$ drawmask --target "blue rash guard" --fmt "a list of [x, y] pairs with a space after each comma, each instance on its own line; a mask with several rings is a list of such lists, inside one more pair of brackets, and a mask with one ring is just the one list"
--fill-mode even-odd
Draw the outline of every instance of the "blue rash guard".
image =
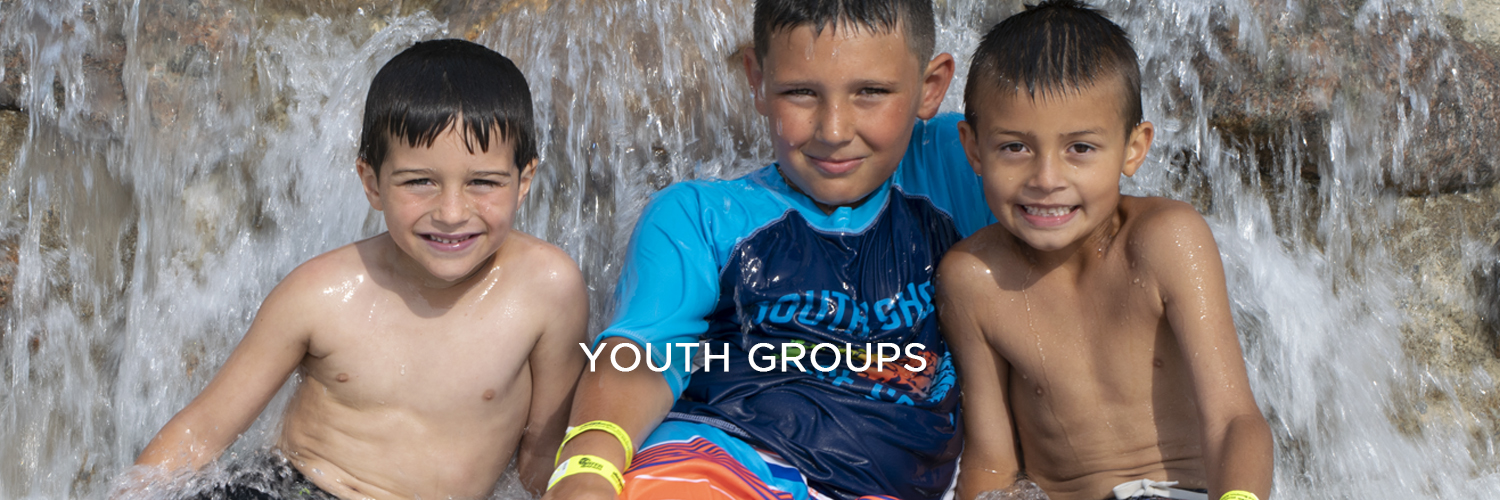
[[[799, 470], [809, 485], [826, 495], [849, 498], [872, 494], [894, 495], [907, 500], [940, 498], [951, 483], [961, 445], [957, 381], [935, 314], [932, 279], [942, 254], [960, 239], [994, 221], [958, 139], [958, 115], [948, 114], [918, 124], [896, 173], [859, 205], [824, 214], [808, 197], [790, 188], [774, 164], [735, 180], [703, 180], [678, 183], [658, 193], [639, 220], [617, 290], [615, 320], [595, 341], [619, 336], [651, 349], [650, 363], [670, 367], [663, 373], [677, 401], [668, 419], [705, 423], [776, 454]], [[858, 372], [867, 359], [841, 351], [836, 368], [820, 372], [835, 362], [833, 349], [821, 348], [813, 359], [810, 348], [823, 342], [873, 357], [878, 342], [901, 345], [900, 360]], [[755, 352], [755, 362], [764, 368], [792, 341], [810, 349], [800, 364], [763, 372], [753, 368], [748, 351], [761, 342], [771, 345]], [[712, 358], [705, 369], [702, 348], [692, 350], [696, 362], [688, 363], [682, 343], [704, 342], [715, 357], [729, 351], [728, 363]], [[901, 368], [926, 364], [919, 372]]]

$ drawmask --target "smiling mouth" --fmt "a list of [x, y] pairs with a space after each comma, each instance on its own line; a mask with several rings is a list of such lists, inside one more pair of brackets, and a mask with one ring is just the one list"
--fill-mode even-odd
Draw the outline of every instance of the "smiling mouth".
[[808, 159], [820, 170], [831, 175], [841, 175], [850, 172], [860, 165], [863, 158], [857, 158], [841, 160], [837, 160], [823, 159], [809, 156]]
[[1065, 206], [1043, 207], [1024, 205], [1018, 205], [1029, 215], [1040, 217], [1059, 217], [1067, 215], [1078, 208], [1077, 206]]
[[444, 235], [424, 234], [423, 237], [428, 240], [434, 242], [447, 245], [453, 245], [467, 241], [477, 236], [476, 234], [462, 235]]

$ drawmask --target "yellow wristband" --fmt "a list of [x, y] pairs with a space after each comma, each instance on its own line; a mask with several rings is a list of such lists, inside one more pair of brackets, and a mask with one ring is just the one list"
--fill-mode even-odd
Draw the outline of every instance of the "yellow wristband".
[[597, 474], [606, 478], [613, 485], [617, 495], [623, 490], [623, 478], [619, 470], [612, 464], [594, 455], [576, 455], [559, 465], [552, 475], [547, 485], [548, 491], [559, 481], [566, 477], [578, 474]]
[[1254, 494], [1247, 491], [1239, 490], [1234, 490], [1226, 493], [1220, 497], [1220, 500], [1259, 500], [1259, 498]]
[[560, 445], [555, 459], [555, 463], [561, 462], [562, 448], [573, 438], [585, 432], [597, 430], [606, 432], [616, 437], [624, 448], [626, 458], [624, 468], [628, 470], [633, 459], [634, 450], [632, 442], [628, 434], [619, 426], [611, 422], [600, 420], [596, 420], [568, 429]]

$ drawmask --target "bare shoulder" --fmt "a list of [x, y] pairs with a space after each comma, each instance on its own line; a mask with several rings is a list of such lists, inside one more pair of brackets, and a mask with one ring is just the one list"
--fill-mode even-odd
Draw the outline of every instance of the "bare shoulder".
[[[1017, 256], [1008, 233], [998, 223], [984, 228], [953, 246], [944, 256], [940, 263], [937, 273], [938, 286], [955, 294], [971, 295], [994, 289], [997, 272], [1014, 267], [1008, 264]], [[953, 295], [960, 298], [965, 295]]]
[[286, 275], [266, 299], [290, 300], [316, 307], [333, 291], [344, 288], [351, 288], [363, 281], [362, 277], [370, 274], [364, 259], [361, 258], [361, 246], [370, 244], [376, 238], [345, 245], [312, 258], [299, 265]]
[[1212, 233], [1203, 216], [1191, 205], [1184, 202], [1158, 197], [1122, 197], [1120, 209], [1129, 222], [1127, 228], [1126, 241], [1135, 258], [1148, 261], [1171, 262], [1187, 258], [1218, 258], [1217, 249]]
[[1163, 299], [1169, 301], [1180, 295], [1195, 295], [1204, 293], [1205, 287], [1223, 289], [1223, 265], [1214, 236], [1205, 219], [1190, 204], [1162, 198], [1131, 198], [1122, 199], [1121, 208], [1130, 222], [1126, 242], [1131, 265], [1145, 271], [1157, 285]]
[[507, 275], [515, 278], [514, 283], [523, 286], [540, 301], [587, 301], [585, 285], [581, 271], [572, 257], [558, 247], [538, 238], [519, 231], [512, 231], [507, 237], [496, 263]]

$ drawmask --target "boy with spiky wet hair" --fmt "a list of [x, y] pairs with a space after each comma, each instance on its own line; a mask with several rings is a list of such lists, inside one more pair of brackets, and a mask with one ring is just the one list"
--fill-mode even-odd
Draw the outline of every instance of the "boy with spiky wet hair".
[[1155, 133], [1151, 123], [1142, 121], [1137, 58], [1121, 28], [1074, 0], [1044, 2], [1004, 21], [987, 34], [974, 55], [966, 95], [966, 122], [960, 125], [963, 144], [975, 172], [982, 176], [987, 203], [999, 221], [958, 244], [941, 262], [938, 285], [940, 318], [964, 381], [965, 440], [958, 494], [965, 499], [1012, 487], [1021, 472], [1055, 500], [1149, 498], [1249, 500], [1269, 494], [1272, 467], [1271, 435], [1251, 392], [1228, 301], [1221, 261], [1208, 225], [1190, 205], [1166, 199], [1121, 196], [1120, 175], [1132, 175], [1144, 161]]
[[511, 228], [514, 215], [529, 189], [536, 165], [530, 93], [523, 75], [506, 57], [463, 39], [420, 42], [390, 60], [374, 77], [367, 101], [357, 170], [370, 205], [383, 213], [388, 232], [323, 254], [297, 267], [266, 297], [250, 329], [209, 385], [161, 429], [136, 462], [173, 472], [197, 469], [212, 461], [252, 423], [294, 370], [302, 379], [287, 408], [275, 450], [248, 479], [208, 493], [206, 498], [486, 498], [514, 456], [525, 486], [536, 492], [544, 481], [564, 429], [572, 392], [584, 360], [576, 345], [585, 339], [587, 300], [581, 275], [572, 260], [557, 248]]
[[[757, 111], [767, 118], [776, 163], [736, 180], [683, 182], [658, 193], [639, 220], [617, 291], [616, 317], [592, 347], [602, 359], [581, 381], [569, 432], [548, 498], [727, 499], [898, 498], [916, 500], [941, 498], [951, 485], [961, 444], [954, 372], [933, 314], [931, 279], [940, 256], [957, 240], [991, 221], [958, 141], [955, 116], [935, 117], [955, 68], [949, 54], [932, 55], [934, 27], [931, 0], [758, 0], [754, 12], [754, 48], [744, 60]], [[868, 345], [899, 346], [900, 357], [884, 359]], [[629, 366], [632, 351], [646, 358], [633, 370], [615, 368], [613, 354]], [[774, 368], [752, 366], [776, 352]]]

